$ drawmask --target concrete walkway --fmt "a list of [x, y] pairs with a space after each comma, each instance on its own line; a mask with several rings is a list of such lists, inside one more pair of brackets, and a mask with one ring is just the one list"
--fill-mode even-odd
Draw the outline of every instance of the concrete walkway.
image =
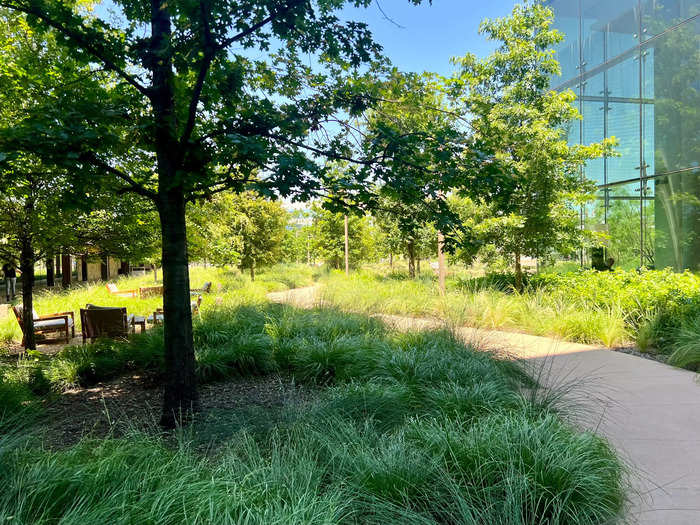
[[[464, 340], [477, 346], [506, 352], [523, 361], [533, 374], [545, 385], [567, 391], [567, 401], [578, 405], [576, 424], [606, 437], [617, 449], [630, 468], [632, 489], [627, 522], [642, 525], [700, 525], [700, 376], [653, 361], [602, 348], [523, 334], [467, 328], [461, 328], [457, 331]], [[309, 287], [268, 295], [270, 300], [308, 308], [315, 305], [318, 288]], [[397, 316], [377, 315], [389, 324], [403, 330], [435, 328], [443, 325], [438, 320], [416, 319]]]

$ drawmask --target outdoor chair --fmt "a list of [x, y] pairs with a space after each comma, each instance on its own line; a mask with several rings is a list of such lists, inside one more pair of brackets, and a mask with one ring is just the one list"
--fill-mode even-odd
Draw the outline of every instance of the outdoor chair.
[[[159, 308], [154, 311], [154, 313], [147, 318], [147, 322], [155, 325], [162, 324], [164, 319], [164, 312], [162, 308]], [[202, 297], [203, 296], [199, 295], [196, 301], [191, 301], [191, 310], [192, 314], [198, 314], [199, 312], [202, 301]]]
[[205, 282], [202, 288], [196, 289], [191, 289], [190, 291], [190, 295], [197, 295], [206, 294], [211, 292], [212, 284], [212, 282]]
[[[55, 333], [60, 333], [64, 335], [57, 342], [63, 341], [69, 342], [71, 338], [75, 336], [74, 312], [62, 312], [39, 316], [35, 310], [31, 310], [34, 320], [34, 335], [43, 340], [46, 334]], [[24, 311], [23, 306], [13, 306], [12, 308], [23, 334], [22, 346], [25, 344], [26, 335], [24, 332], [24, 326], [23, 319]]]
[[163, 296], [163, 288], [162, 284], [157, 286], [140, 287], [138, 290], [140, 299], [151, 297], [158, 296]]
[[127, 339], [129, 331], [129, 319], [127, 315], [127, 309], [123, 307], [102, 307], [88, 304], [85, 309], [80, 309], [82, 336], [82, 341], [84, 345], [89, 338], [92, 341], [102, 337], [120, 339]]
[[107, 283], [106, 287], [110, 293], [110, 294], [115, 295], [121, 297], [139, 297], [139, 289], [123, 290], [119, 290], [115, 283]]

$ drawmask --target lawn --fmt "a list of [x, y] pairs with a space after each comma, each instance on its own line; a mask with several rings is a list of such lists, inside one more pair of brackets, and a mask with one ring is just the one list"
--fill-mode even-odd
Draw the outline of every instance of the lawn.
[[194, 325], [198, 377], [205, 390], [210, 385], [264, 384], [273, 376], [307, 389], [303, 402], [254, 402], [218, 415], [215, 426], [203, 412], [190, 427], [166, 435], [142, 430], [88, 437], [75, 444], [43, 447], [40, 430], [47, 425], [44, 405], [70, 388], [79, 389], [136, 372], [154, 379], [162, 373], [162, 334], [154, 329], [127, 342], [106, 342], [65, 349], [53, 358], [5, 366], [0, 389], [0, 404], [4, 411], [0, 427], [0, 521], [21, 524], [151, 523], [156, 524], [504, 524], [598, 524], [615, 522], [625, 509], [625, 470], [607, 441], [567, 424], [569, 413], [557, 394], [540, 389], [517, 362], [464, 345], [447, 331], [400, 333], [367, 316], [328, 308], [304, 310], [266, 302], [262, 292], [277, 281], [275, 270], [256, 284], [246, 283], [220, 291], [221, 302], [207, 301]]
[[635, 344], [643, 351], [667, 355], [671, 364], [694, 369], [700, 366], [700, 278], [691, 272], [675, 273], [669, 270], [640, 272], [617, 270], [613, 272], [580, 271], [540, 273], [529, 278], [524, 293], [514, 293], [512, 276], [507, 274], [475, 277], [459, 271], [449, 277], [445, 296], [440, 295], [435, 276], [425, 271], [417, 280], [409, 280], [404, 273], [365, 269], [348, 278], [335, 272], [323, 280], [322, 301], [326, 304], [352, 311], [370, 314], [380, 312], [392, 314], [443, 319], [451, 326], [471, 326], [488, 329], [528, 332], [535, 335], [552, 336], [583, 343], [601, 344], [610, 347]]

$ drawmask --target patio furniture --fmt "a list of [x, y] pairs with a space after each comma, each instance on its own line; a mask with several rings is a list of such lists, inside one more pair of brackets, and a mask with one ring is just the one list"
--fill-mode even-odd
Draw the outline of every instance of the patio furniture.
[[123, 290], [119, 290], [115, 283], [107, 283], [106, 287], [110, 293], [110, 294], [115, 295], [121, 297], [139, 297], [139, 290], [137, 289]]
[[[162, 308], [157, 308], [152, 315], [147, 318], [147, 322], [155, 325], [162, 324], [164, 319], [164, 312]], [[201, 305], [202, 299], [201, 294], [196, 301], [191, 301], [191, 310], [192, 314], [198, 314]]]
[[[62, 312], [39, 316], [35, 310], [32, 311], [34, 322], [34, 334], [43, 340], [46, 334], [57, 333], [62, 333], [63, 337], [56, 342], [61, 341], [69, 342], [71, 338], [75, 336], [74, 316], [74, 312]], [[22, 345], [24, 345], [26, 336], [24, 332], [24, 326], [23, 319], [24, 311], [23, 306], [13, 306], [12, 309], [22, 331], [23, 335]]]
[[128, 319], [129, 324], [133, 333], [136, 333], [135, 328], [140, 325], [141, 328], [140, 333], [144, 332], [146, 328], [146, 317], [129, 314]]
[[139, 291], [139, 296], [141, 299], [150, 297], [159, 296], [163, 296], [163, 286], [161, 285], [155, 286], [141, 287], [137, 290]]
[[212, 282], [205, 282], [202, 288], [196, 289], [191, 289], [190, 291], [190, 295], [197, 295], [206, 294], [211, 292], [212, 284]]
[[123, 307], [102, 307], [88, 304], [85, 309], [80, 309], [82, 336], [82, 341], [84, 345], [89, 338], [92, 341], [98, 338], [104, 337], [111, 338], [127, 338], [129, 331], [129, 323], [127, 313], [127, 309]]

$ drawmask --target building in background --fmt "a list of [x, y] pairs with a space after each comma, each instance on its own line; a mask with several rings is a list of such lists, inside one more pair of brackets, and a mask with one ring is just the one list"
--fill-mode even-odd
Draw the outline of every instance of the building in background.
[[618, 266], [627, 268], [646, 267], [700, 270], [700, 0], [545, 0], [555, 13], [555, 27], [567, 35], [557, 51], [563, 75], [552, 80], [556, 89], [570, 89], [577, 93], [579, 109], [584, 119], [569, 130], [569, 142], [588, 144], [613, 135], [619, 140], [618, 157], [594, 160], [585, 168], [585, 176], [599, 184], [598, 199], [582, 211], [582, 225], [592, 230], [605, 231], [609, 235], [608, 250]]

